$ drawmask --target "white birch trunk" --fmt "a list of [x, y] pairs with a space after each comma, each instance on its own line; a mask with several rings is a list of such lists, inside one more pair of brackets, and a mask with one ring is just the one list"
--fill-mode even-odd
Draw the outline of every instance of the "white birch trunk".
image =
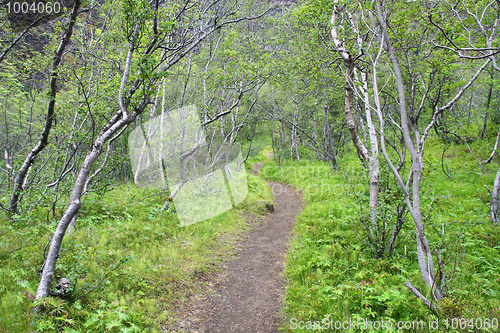
[[500, 181], [500, 166], [499, 166], [494, 182], [493, 189], [491, 195], [492, 196], [491, 203], [491, 221], [496, 223], [497, 225], [499, 221], [499, 203]]

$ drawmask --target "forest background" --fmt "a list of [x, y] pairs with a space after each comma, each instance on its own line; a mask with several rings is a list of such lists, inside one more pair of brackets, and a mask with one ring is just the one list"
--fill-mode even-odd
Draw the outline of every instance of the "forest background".
[[[306, 207], [298, 219], [293, 242], [287, 254], [284, 316], [304, 321], [355, 318], [393, 322], [441, 319], [441, 331], [496, 331], [500, 314], [500, 277], [498, 196], [500, 188], [499, 147], [500, 132], [499, 1], [340, 1], [318, 0], [290, 1], [156, 0], [88, 1], [76, 0], [35, 7], [14, 7], [14, 2], [2, 1], [0, 8], [0, 146], [3, 157], [0, 169], [0, 331], [17, 332], [134, 332], [171, 330], [181, 316], [178, 308], [189, 295], [207, 288], [200, 276], [209, 276], [228, 254], [247, 225], [246, 214], [263, 214], [272, 197], [263, 178], [248, 174], [249, 195], [238, 207], [208, 221], [181, 228], [171, 200], [176, 188], [149, 189], [136, 187], [128, 153], [128, 135], [154, 117], [194, 104], [206, 135], [205, 143], [222, 142], [240, 147], [248, 169], [257, 161], [266, 161], [260, 176], [289, 183], [302, 192]], [[290, 320], [283, 321], [283, 330], [291, 330]]]

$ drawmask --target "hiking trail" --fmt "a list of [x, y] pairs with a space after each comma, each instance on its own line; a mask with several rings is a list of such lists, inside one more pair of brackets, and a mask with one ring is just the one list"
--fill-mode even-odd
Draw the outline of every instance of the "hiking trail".
[[[285, 285], [282, 275], [286, 253], [296, 218], [302, 207], [302, 201], [298, 193], [289, 186], [273, 182], [268, 182], [274, 197], [274, 210], [260, 218], [258, 222], [237, 245], [237, 257], [223, 264], [221, 272], [217, 274], [214, 282], [210, 281], [212, 292], [208, 293], [191, 308], [188, 315], [180, 324], [178, 332], [205, 333], [234, 333], [238, 332], [247, 333], [277, 333], [282, 322], [280, 315]], [[261, 162], [254, 166], [255, 174], [262, 166]]]

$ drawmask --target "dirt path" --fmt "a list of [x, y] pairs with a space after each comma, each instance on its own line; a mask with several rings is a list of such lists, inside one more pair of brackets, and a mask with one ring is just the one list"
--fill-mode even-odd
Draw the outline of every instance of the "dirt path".
[[[281, 184], [269, 182], [274, 196], [274, 211], [264, 218], [262, 222], [250, 232], [242, 244], [237, 259], [228, 263], [223, 272], [213, 287], [215, 291], [212, 296], [208, 296], [198, 304], [192, 313], [197, 320], [185, 320], [181, 332], [231, 333], [235, 332], [254, 333], [260, 332], [264, 333], [279, 332], [281, 302], [284, 292], [284, 282], [281, 275], [283, 269], [285, 256], [295, 219], [301, 208], [301, 200], [298, 194], [290, 187]], [[262, 164], [255, 166], [258, 171]]]

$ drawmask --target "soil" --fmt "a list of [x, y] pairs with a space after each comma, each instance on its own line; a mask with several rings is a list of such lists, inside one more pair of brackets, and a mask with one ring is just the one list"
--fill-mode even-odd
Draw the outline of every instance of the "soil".
[[[254, 333], [270, 333], [279, 332], [283, 319], [281, 315], [282, 302], [284, 294], [284, 283], [282, 275], [285, 256], [297, 215], [301, 208], [302, 202], [299, 194], [290, 187], [282, 184], [269, 182], [274, 196], [274, 207], [268, 207], [270, 213], [266, 216], [248, 233], [246, 238], [240, 244], [240, 248], [235, 259], [226, 263], [218, 275], [211, 278], [211, 292], [207, 292], [190, 310], [188, 315], [179, 328], [179, 332], [231, 333], [235, 332]], [[257, 164], [254, 168], [257, 172], [263, 164]]]

